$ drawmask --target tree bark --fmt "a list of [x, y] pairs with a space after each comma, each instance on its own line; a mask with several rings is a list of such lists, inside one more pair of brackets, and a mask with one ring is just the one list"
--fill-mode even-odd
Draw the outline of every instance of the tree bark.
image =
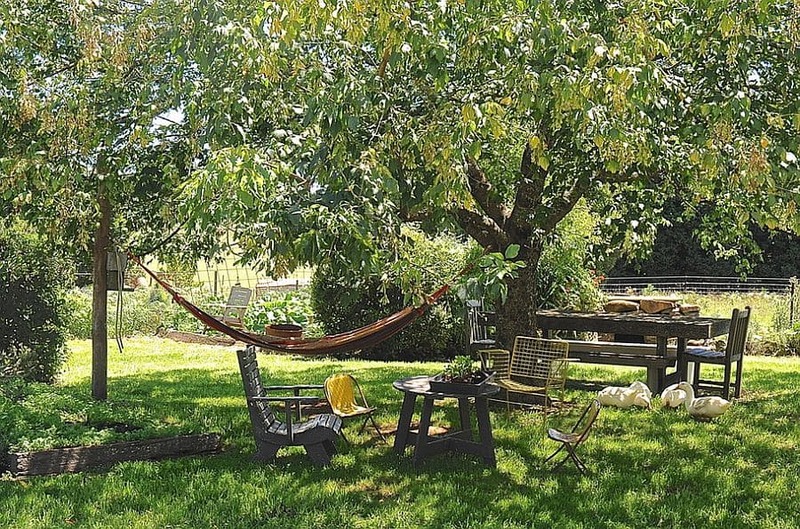
[[511, 348], [517, 335], [534, 336], [537, 328], [536, 323], [536, 302], [538, 286], [536, 282], [536, 275], [542, 251], [540, 244], [521, 252], [520, 258], [525, 261], [526, 267], [520, 270], [517, 278], [507, 280], [508, 295], [505, 303], [497, 309], [499, 341], [506, 347]]
[[107, 256], [110, 239], [111, 207], [104, 184], [101, 180], [98, 189], [98, 202], [100, 214], [99, 224], [95, 233], [93, 252], [93, 290], [92, 313], [92, 397], [97, 400], [107, 400], [107, 377], [108, 355], [107, 328]]

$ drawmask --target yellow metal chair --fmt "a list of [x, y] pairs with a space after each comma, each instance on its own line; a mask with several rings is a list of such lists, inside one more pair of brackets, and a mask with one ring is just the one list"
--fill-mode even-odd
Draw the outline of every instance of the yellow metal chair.
[[556, 392], [563, 393], [569, 362], [568, 356], [569, 345], [566, 341], [520, 336], [515, 339], [514, 347], [511, 352], [501, 349], [479, 350], [483, 367], [495, 372], [494, 382], [504, 390], [501, 395], [509, 410], [511, 404], [526, 404], [521, 398], [513, 398], [514, 395], [540, 395], [543, 399], [544, 421], [546, 421], [550, 405]]
[[[387, 442], [372, 414], [377, 409], [368, 405], [365, 395], [358, 382], [352, 375], [344, 373], [330, 376], [324, 381], [324, 392], [334, 414], [344, 419], [355, 417], [364, 417], [364, 421], [358, 433], [363, 432], [368, 422], [371, 422], [381, 439]], [[342, 431], [342, 437], [349, 442]], [[356, 396], [356, 390], [360, 399], [360, 403]]]

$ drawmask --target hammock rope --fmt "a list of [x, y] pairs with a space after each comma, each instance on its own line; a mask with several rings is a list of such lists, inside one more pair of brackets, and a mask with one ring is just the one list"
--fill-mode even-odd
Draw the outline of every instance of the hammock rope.
[[[345, 332], [313, 339], [284, 339], [247, 332], [231, 327], [195, 305], [182, 296], [175, 288], [144, 265], [138, 257], [129, 254], [131, 260], [137, 264], [172, 296], [174, 302], [186, 310], [206, 326], [244, 343], [279, 352], [306, 355], [323, 355], [350, 352], [374, 346], [398, 333], [424, 313], [428, 307], [444, 295], [450, 288], [449, 284], [444, 285], [427, 298], [425, 302], [415, 307], [407, 307], [391, 315], [359, 328]], [[471, 268], [471, 266], [461, 271], [460, 276]]]

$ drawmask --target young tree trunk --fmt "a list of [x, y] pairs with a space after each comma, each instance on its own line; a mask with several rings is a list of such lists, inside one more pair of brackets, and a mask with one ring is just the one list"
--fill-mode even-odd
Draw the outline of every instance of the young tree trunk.
[[100, 220], [94, 237], [93, 258], [93, 290], [92, 313], [92, 397], [97, 400], [107, 400], [107, 376], [108, 354], [107, 331], [107, 255], [108, 251], [111, 217], [111, 208], [104, 185], [101, 181], [98, 190], [98, 201], [100, 212]]
[[500, 342], [507, 348], [513, 347], [515, 337], [519, 335], [530, 336], [535, 336], [536, 328], [536, 300], [537, 294], [536, 273], [541, 255], [541, 247], [527, 250], [523, 258], [527, 266], [519, 271], [518, 277], [507, 282], [508, 292], [506, 303], [498, 309], [498, 329]]

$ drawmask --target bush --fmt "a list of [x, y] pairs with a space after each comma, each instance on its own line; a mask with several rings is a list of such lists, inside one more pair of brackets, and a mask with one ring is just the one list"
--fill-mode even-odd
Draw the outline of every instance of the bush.
[[316, 320], [311, 302], [311, 293], [308, 287], [296, 290], [288, 291], [271, 291], [266, 293], [249, 307], [245, 315], [245, 327], [256, 332], [264, 332], [265, 326], [272, 324], [294, 324], [302, 326], [305, 337], [312, 337], [324, 334], [323, 330]]
[[65, 305], [63, 293], [68, 277], [67, 272], [69, 268], [63, 258], [58, 257], [54, 251], [22, 226], [17, 225], [10, 227], [0, 227], [0, 299], [4, 300], [0, 306], [0, 376], [18, 376], [28, 380], [52, 383], [66, 356], [65, 342], [66, 338], [63, 320]]
[[541, 308], [554, 308], [587, 311], [595, 310], [600, 305], [601, 295], [599, 287], [599, 280], [585, 264], [589, 251], [589, 246], [592, 241], [591, 236], [596, 221], [584, 203], [580, 203], [558, 226], [541, 257], [537, 271], [536, 279], [538, 287], [537, 305]]
[[[317, 318], [327, 334], [343, 332], [374, 322], [399, 310], [409, 303], [401, 288], [401, 272], [386, 272], [387, 283], [377, 276], [353, 279], [351, 275], [340, 273], [326, 266], [320, 266], [315, 272], [312, 282], [311, 301]], [[447, 294], [402, 332], [371, 349], [362, 351], [361, 357], [373, 359], [392, 359], [415, 360], [450, 357], [464, 350], [463, 321], [463, 301]], [[410, 232], [405, 250], [414, 266], [413, 272], [421, 289], [429, 293], [451, 280], [464, 265], [468, 247], [452, 237], [440, 237], [432, 240], [417, 232]], [[391, 269], [387, 262], [385, 270]]]

